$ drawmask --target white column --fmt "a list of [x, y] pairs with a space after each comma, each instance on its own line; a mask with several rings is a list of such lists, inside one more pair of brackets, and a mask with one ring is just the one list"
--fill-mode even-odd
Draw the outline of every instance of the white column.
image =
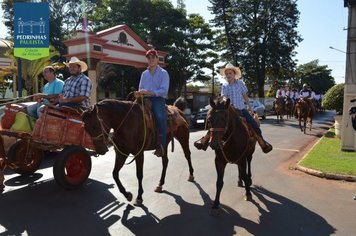
[[95, 104], [97, 101], [97, 81], [96, 74], [97, 76], [96, 70], [91, 69], [89, 70], [88, 71], [88, 76], [91, 80], [92, 84], [92, 88], [91, 99], [90, 97], [91, 101], [91, 105]]
[[343, 117], [342, 121], [341, 142], [341, 150], [347, 150], [356, 151], [356, 132], [353, 128], [351, 122], [350, 116], [347, 112], [352, 105], [349, 100], [356, 98], [356, 5], [349, 7], [348, 26], [347, 42], [346, 61], [346, 66], [345, 83], [344, 94]]

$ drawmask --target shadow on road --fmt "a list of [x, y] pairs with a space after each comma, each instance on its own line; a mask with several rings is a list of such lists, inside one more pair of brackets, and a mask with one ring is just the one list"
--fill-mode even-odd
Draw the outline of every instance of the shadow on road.
[[[203, 205], [192, 204], [186, 201], [180, 196], [171, 192], [165, 191], [163, 193], [173, 197], [180, 208], [180, 214], [170, 215], [164, 218], [160, 219], [150, 212], [148, 208], [144, 206], [142, 208], [146, 214], [140, 217], [134, 216], [130, 218], [131, 211], [136, 209], [129, 204], [124, 212], [121, 222], [125, 226], [135, 235], [221, 235], [232, 235], [247, 231], [251, 235], [330, 235], [335, 233], [335, 229], [328, 224], [322, 217], [316, 214], [299, 204], [279, 195], [262, 188], [258, 187], [253, 190], [255, 197], [259, 200], [251, 202], [251, 208], [256, 207], [261, 215], [257, 222], [245, 218], [229, 206], [221, 205], [221, 214], [216, 217], [211, 216], [209, 212], [212, 205], [212, 200], [202, 188], [199, 184], [195, 183], [205, 204]], [[170, 206], [161, 206], [165, 208]]]
[[115, 223], [119, 222], [120, 216], [112, 213], [121, 207], [125, 204], [118, 202], [116, 197], [112, 195], [108, 189], [114, 187], [109, 185], [89, 179], [87, 184], [80, 189], [73, 191], [67, 191], [60, 188], [52, 179], [25, 186], [20, 189], [10, 191], [0, 195], [0, 235], [105, 235], [111, 235], [108, 231], [109, 227]]
[[261, 187], [254, 187], [252, 190], [254, 196], [258, 197], [258, 202], [254, 200], [253, 203], [258, 209], [260, 213], [260, 224], [252, 231], [253, 235], [330, 235], [335, 233], [336, 231], [324, 218], [308, 209], [296, 202], [289, 200], [289, 199]]

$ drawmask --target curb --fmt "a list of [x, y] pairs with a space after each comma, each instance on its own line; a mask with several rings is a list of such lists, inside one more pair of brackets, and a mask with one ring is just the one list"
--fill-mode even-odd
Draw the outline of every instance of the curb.
[[341, 180], [351, 182], [356, 182], [356, 176], [352, 175], [346, 175], [329, 173], [320, 171], [313, 169], [307, 168], [299, 164], [309, 153], [321, 140], [324, 137], [321, 137], [318, 141], [313, 144], [313, 145], [298, 162], [296, 166], [295, 165], [295, 169], [303, 172], [310, 175], [316, 176], [322, 178], [330, 179], [335, 180]]
[[350, 175], [333, 174], [329, 173], [325, 173], [317, 170], [311, 169], [301, 166], [298, 163], [295, 169], [296, 169], [305, 173], [322, 178], [330, 179], [335, 180], [342, 180], [350, 182], [356, 182], [356, 176]]

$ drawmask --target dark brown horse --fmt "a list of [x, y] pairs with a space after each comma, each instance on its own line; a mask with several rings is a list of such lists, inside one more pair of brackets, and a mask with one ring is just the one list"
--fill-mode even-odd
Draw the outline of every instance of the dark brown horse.
[[[156, 131], [152, 128], [152, 124], [148, 121], [152, 119], [152, 114], [147, 107], [143, 108], [140, 104], [130, 101], [122, 101], [106, 99], [95, 104], [91, 108], [84, 112], [82, 117], [86, 130], [92, 137], [97, 153], [101, 154], [105, 154], [108, 150], [107, 146], [110, 141], [109, 136], [110, 129], [113, 129], [112, 140], [115, 150], [116, 156], [114, 169], [112, 173], [115, 181], [121, 193], [130, 201], [132, 200], [132, 194], [126, 190], [119, 178], [119, 172], [125, 163], [129, 154], [135, 155], [136, 169], [136, 174], [138, 181], [138, 194], [135, 204], [138, 205], [142, 204], [142, 197], [143, 191], [142, 182], [143, 174], [144, 150], [152, 150], [156, 148], [158, 135]], [[168, 106], [170, 121], [171, 125], [168, 125], [167, 144], [175, 138], [178, 140], [181, 145], [188, 163], [190, 172], [188, 181], [193, 181], [194, 179], [189, 146], [189, 130], [187, 121], [182, 111], [174, 106]], [[167, 150], [167, 145], [165, 148], [165, 154], [162, 158], [162, 163], [163, 167], [159, 184], [155, 191], [161, 193], [165, 180], [166, 170], [168, 165]], [[151, 119], [144, 119], [144, 117], [151, 117]]]
[[286, 97], [285, 100], [285, 113], [287, 117], [288, 120], [290, 118], [293, 117], [294, 111], [294, 103], [293, 99], [289, 98], [291, 97]]
[[276, 113], [277, 119], [277, 123], [280, 123], [278, 122], [283, 121], [283, 115], [285, 112], [285, 104], [284, 97], [280, 97], [276, 98], [276, 99], [274, 103], [274, 109]]
[[[312, 102], [302, 98], [300, 98], [296, 104], [296, 108], [295, 106], [296, 111], [296, 115], [299, 121], [299, 125], [302, 133], [303, 132], [306, 133], [306, 126], [308, 122], [309, 124], [309, 129], [311, 132], [312, 125], [312, 121], [314, 114], [313, 106]], [[302, 122], [303, 120], [303, 124], [302, 126]]]
[[211, 135], [209, 146], [215, 150], [215, 165], [217, 173], [216, 192], [214, 203], [212, 207], [212, 214], [215, 215], [219, 213], [220, 195], [223, 185], [223, 180], [225, 168], [227, 163], [238, 164], [239, 176], [244, 183], [246, 200], [252, 200], [252, 195], [250, 191], [250, 185], [252, 185], [250, 164], [252, 159], [252, 155], [255, 149], [256, 141], [252, 136], [252, 132], [244, 119], [237, 112], [230, 103], [230, 99], [225, 100], [221, 97], [214, 100], [210, 98], [210, 104], [211, 108], [208, 112], [207, 119], [208, 125]]

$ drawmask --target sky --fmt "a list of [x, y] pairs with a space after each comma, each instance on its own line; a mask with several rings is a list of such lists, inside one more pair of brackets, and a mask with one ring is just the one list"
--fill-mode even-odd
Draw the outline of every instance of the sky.
[[[336, 83], [345, 83], [346, 40], [347, 34], [346, 28], [347, 28], [348, 9], [343, 7], [343, 0], [297, 0], [298, 8], [300, 12], [300, 17], [298, 27], [297, 29], [303, 40], [296, 49], [298, 64], [304, 64], [317, 59], [319, 60], [319, 65], [326, 65], [332, 70], [331, 74], [335, 79]], [[210, 6], [209, 0], [185, 0], [187, 13], [197, 13], [203, 16], [207, 21], [213, 17], [206, 7]], [[3, 23], [3, 13], [1, 8], [0, 11], [0, 38], [5, 38], [7, 30]], [[175, 7], [177, 0], [171, 0], [171, 1]], [[336, 48], [331, 50], [330, 47]]]
[[[304, 64], [317, 59], [319, 60], [319, 65], [326, 65], [332, 70], [331, 74], [335, 79], [336, 83], [345, 83], [346, 42], [347, 34], [346, 28], [347, 28], [348, 9], [343, 7], [343, 0], [297, 0], [298, 9], [300, 12], [300, 17], [298, 27], [297, 29], [303, 40], [296, 49], [298, 64]], [[185, 0], [187, 13], [199, 13], [207, 20], [214, 18], [206, 8], [211, 5], [208, 0]], [[176, 6], [176, 0], [171, 0], [174, 6]], [[336, 49], [329, 49], [330, 46]], [[344, 52], [337, 51], [339, 50]]]

